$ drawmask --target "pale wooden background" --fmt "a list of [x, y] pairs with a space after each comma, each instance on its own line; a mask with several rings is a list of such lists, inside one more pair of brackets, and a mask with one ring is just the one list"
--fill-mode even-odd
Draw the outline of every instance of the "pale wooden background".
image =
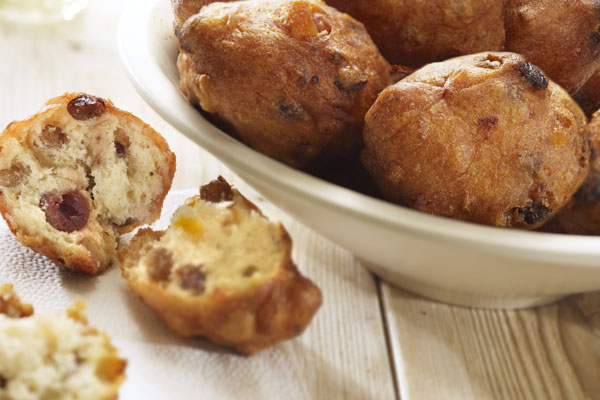
[[[325, 302], [314, 322], [300, 340], [318, 354], [296, 354], [297, 358], [304, 361], [305, 376], [298, 376], [297, 386], [312, 399], [600, 399], [600, 293], [570, 297], [557, 304], [532, 310], [518, 311], [473, 310], [435, 303], [379, 282], [349, 254], [280, 212], [270, 205], [266, 205], [289, 229], [295, 242], [295, 257], [300, 268], [323, 289]], [[89, 8], [74, 21], [59, 26], [41, 27], [16, 26], [0, 22], [0, 127], [33, 113], [49, 98], [67, 91], [85, 91], [112, 99], [118, 106], [134, 113], [163, 133], [179, 160], [173, 189], [195, 187], [221, 173], [264, 204], [255, 193], [211, 156], [166, 124], [137, 95], [121, 70], [116, 49], [116, 23], [123, 4], [117, 0], [92, 0]], [[239, 398], [252, 398], [242, 393]]]

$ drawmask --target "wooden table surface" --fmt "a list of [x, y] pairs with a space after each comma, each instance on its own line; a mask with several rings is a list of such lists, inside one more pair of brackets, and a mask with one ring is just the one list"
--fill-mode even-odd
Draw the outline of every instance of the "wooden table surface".
[[[334, 245], [283, 214], [283, 221], [295, 241], [295, 257], [300, 269], [320, 286], [324, 294], [324, 304], [313, 323], [300, 339], [315, 353], [303, 352], [296, 355], [302, 363], [302, 372], [292, 384], [312, 399], [600, 399], [600, 292], [569, 297], [556, 304], [531, 310], [509, 311], [477, 310], [440, 304], [403, 291], [377, 279], [346, 251]], [[67, 91], [85, 91], [112, 99], [119, 106], [137, 115], [152, 125], [166, 137], [179, 162], [173, 189], [196, 187], [221, 173], [255, 197], [255, 193], [211, 156], [162, 121], [140, 98], [129, 83], [119, 63], [116, 46], [116, 26], [123, 3], [117, 0], [91, 1], [90, 7], [73, 21], [61, 25], [41, 27], [19, 26], [0, 22], [0, 127], [33, 113], [49, 98]]]

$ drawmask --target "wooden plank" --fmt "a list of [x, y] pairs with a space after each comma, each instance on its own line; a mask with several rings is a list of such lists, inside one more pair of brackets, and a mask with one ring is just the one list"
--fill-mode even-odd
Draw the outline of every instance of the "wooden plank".
[[[124, 1], [90, 2], [90, 8], [72, 23], [41, 28], [0, 24], [0, 53], [7, 62], [0, 63], [0, 124], [2, 128], [12, 120], [22, 118], [38, 110], [44, 101], [66, 91], [85, 91], [112, 99], [118, 106], [139, 116], [164, 135], [179, 159], [173, 189], [196, 188], [202, 183], [222, 174], [262, 207], [268, 215], [282, 220], [294, 240], [294, 257], [300, 269], [321, 287], [325, 301], [313, 323], [301, 338], [246, 359], [198, 341], [179, 340], [173, 345], [171, 335], [139, 300], [128, 291], [115, 270], [91, 279], [58, 271], [42, 257], [29, 252], [25, 255], [35, 259], [28, 269], [18, 267], [24, 260], [10, 256], [20, 245], [13, 239], [0, 241], [0, 281], [11, 280], [18, 289], [35, 294], [28, 298], [41, 309], [62, 309], [78, 294], [89, 302], [89, 317], [92, 322], [109, 333], [125, 355], [134, 355], [129, 359], [128, 379], [119, 398], [124, 400], [135, 399], [142, 383], [151, 391], [158, 386], [172, 389], [167, 397], [179, 398], [179, 387], [198, 387], [194, 390], [207, 398], [316, 399], [395, 399], [394, 385], [375, 280], [349, 253], [335, 246], [279, 211], [255, 193], [217, 161], [162, 121], [140, 98], [129, 83], [120, 66], [115, 42], [117, 17]], [[131, 316], [125, 325], [117, 324], [101, 305], [110, 302], [116, 311]], [[172, 352], [194, 351], [194, 365], [186, 364], [173, 359]], [[149, 375], [142, 374], [138, 368], [156, 365], [156, 370]]]
[[418, 399], [600, 399], [600, 292], [573, 296], [552, 305], [526, 310], [481, 310], [458, 307], [432, 302], [384, 283], [382, 290], [397, 375], [403, 400]]

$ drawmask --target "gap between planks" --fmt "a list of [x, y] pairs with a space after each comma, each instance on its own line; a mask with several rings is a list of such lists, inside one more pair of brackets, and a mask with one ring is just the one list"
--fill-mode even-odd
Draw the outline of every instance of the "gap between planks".
[[572, 296], [552, 305], [524, 310], [488, 310], [457, 307], [431, 301], [381, 282], [381, 301], [385, 316], [388, 339], [399, 397], [403, 400], [438, 399], [484, 400], [491, 399], [538, 399], [559, 400], [600, 399], [600, 292]]

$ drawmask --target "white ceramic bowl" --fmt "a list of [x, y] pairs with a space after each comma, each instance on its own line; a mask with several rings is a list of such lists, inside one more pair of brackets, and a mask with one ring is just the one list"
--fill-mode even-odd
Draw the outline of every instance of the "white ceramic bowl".
[[327, 238], [353, 252], [368, 267], [383, 278], [401, 287], [437, 300], [469, 306], [513, 308], [531, 306], [546, 303], [571, 293], [600, 289], [600, 237], [569, 236], [486, 227], [429, 215], [395, 205], [348, 190], [286, 166], [255, 151], [235, 140], [209, 123], [195, 108], [189, 105], [178, 89], [178, 74], [176, 66], [177, 44], [173, 34], [170, 2], [163, 0], [132, 0], [121, 19], [119, 34], [119, 46], [122, 62], [133, 84], [146, 102], [179, 131], [213, 154], [272, 202]]

